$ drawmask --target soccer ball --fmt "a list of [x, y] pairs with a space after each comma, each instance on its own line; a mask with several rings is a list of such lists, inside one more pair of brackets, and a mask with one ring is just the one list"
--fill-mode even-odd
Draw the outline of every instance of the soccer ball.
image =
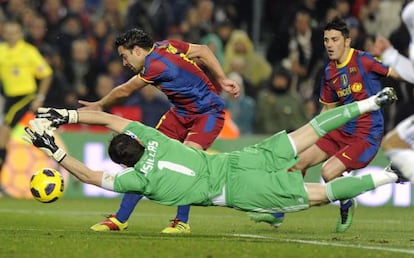
[[30, 180], [30, 190], [34, 198], [38, 201], [44, 203], [49, 203], [53, 202], [62, 197], [64, 189], [64, 182], [63, 178], [60, 173], [56, 170], [51, 168], [44, 168], [39, 170], [33, 174]]

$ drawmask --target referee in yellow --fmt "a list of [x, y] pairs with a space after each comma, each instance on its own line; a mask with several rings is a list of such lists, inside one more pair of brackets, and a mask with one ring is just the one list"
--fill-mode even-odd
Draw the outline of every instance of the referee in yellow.
[[[6, 21], [3, 25], [3, 41], [0, 45], [0, 80], [5, 101], [4, 107], [3, 122], [0, 121], [0, 173], [3, 164], [5, 163], [7, 151], [7, 144], [10, 138], [10, 132], [24, 115], [28, 110], [36, 111], [38, 107], [41, 107], [44, 101], [52, 80], [52, 69], [37, 49], [37, 48], [25, 41], [21, 24], [16, 21]], [[1, 181], [0, 183], [0, 192], [1, 190]]]

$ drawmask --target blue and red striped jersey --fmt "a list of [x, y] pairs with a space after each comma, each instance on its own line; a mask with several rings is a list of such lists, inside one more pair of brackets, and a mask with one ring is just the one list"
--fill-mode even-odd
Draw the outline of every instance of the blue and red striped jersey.
[[[380, 78], [389, 75], [390, 69], [368, 53], [359, 50], [351, 49], [349, 55], [344, 63], [338, 64], [334, 61], [330, 61], [325, 68], [320, 95], [320, 102], [324, 104], [336, 103], [338, 105], [344, 105], [355, 101], [362, 100], [374, 95], [382, 89], [382, 85]], [[384, 128], [384, 118], [381, 110], [367, 113], [349, 122], [339, 129], [345, 132], [356, 136], [367, 137], [367, 139], [382, 137]]]
[[189, 59], [186, 55], [191, 47], [189, 43], [177, 40], [167, 40], [156, 42], [150, 52], [146, 57], [143, 69], [139, 72], [138, 76], [146, 82], [155, 86], [164, 92], [178, 113], [182, 115], [212, 113], [221, 111], [224, 107], [224, 101], [218, 94], [212, 82], [194, 61]]

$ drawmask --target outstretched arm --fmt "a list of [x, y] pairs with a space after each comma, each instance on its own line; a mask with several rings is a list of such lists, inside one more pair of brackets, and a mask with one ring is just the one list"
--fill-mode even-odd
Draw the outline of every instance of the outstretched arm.
[[414, 83], [414, 63], [406, 57], [400, 54], [391, 44], [385, 37], [378, 36], [375, 43], [372, 54], [376, 56], [381, 56], [382, 60], [383, 60], [384, 64], [391, 66], [392, 68], [390, 75], [390, 77], [397, 79], [402, 79], [410, 83]]
[[25, 130], [27, 135], [24, 136], [24, 139], [29, 142], [59, 163], [65, 168], [73, 175], [81, 181], [85, 183], [92, 184], [97, 186], [102, 187], [103, 184], [104, 174], [102, 171], [94, 171], [88, 168], [82, 163], [74, 158], [70, 156], [62, 149], [57, 146], [54, 140], [53, 131], [45, 129], [42, 119], [36, 119], [30, 121], [30, 127], [26, 127]]
[[200, 61], [202, 65], [204, 65], [211, 73], [221, 86], [223, 90], [229, 93], [235, 97], [239, 97], [240, 93], [240, 86], [234, 80], [228, 79], [223, 70], [218, 60], [208, 46], [204, 45], [194, 44], [190, 44], [189, 53], [188, 51], [187, 56], [191, 59], [196, 59]]
[[134, 92], [139, 90], [149, 84], [140, 78], [136, 75], [131, 78], [131, 79], [124, 83], [118, 86], [113, 89], [104, 97], [98, 101], [91, 102], [79, 100], [80, 105], [81, 104], [85, 106], [79, 109], [81, 110], [94, 110], [101, 111], [116, 104], [121, 102], [131, 95]]
[[120, 134], [126, 126], [132, 121], [119, 116], [114, 115], [104, 112], [100, 111], [86, 110], [69, 110], [63, 109], [43, 108], [39, 108], [36, 115], [37, 118], [49, 120], [52, 127], [58, 127], [63, 124], [69, 124], [80, 123], [94, 125], [101, 125], [106, 127]]

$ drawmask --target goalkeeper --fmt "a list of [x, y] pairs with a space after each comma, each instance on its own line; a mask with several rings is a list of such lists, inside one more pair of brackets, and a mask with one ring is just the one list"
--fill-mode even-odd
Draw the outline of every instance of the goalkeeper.
[[[227, 153], [212, 154], [186, 146], [179, 142], [169, 138], [158, 131], [140, 123], [99, 111], [83, 111], [43, 108], [38, 110], [37, 118], [30, 122], [32, 128], [26, 127], [27, 139], [59, 163], [81, 181], [114, 191], [139, 193], [160, 204], [176, 206], [177, 205], [225, 206], [246, 211], [265, 212], [293, 212], [303, 210], [312, 206], [326, 204], [332, 201], [351, 198], [385, 184], [396, 182], [398, 178], [396, 174], [385, 171], [368, 174], [358, 177], [344, 177], [336, 179], [326, 184], [304, 182], [300, 171], [292, 172], [287, 171], [297, 160], [297, 154], [308, 147], [324, 134], [340, 126], [363, 113], [377, 110], [396, 99], [395, 93], [392, 88], [386, 88], [376, 95], [364, 100], [341, 106], [318, 115], [307, 124], [295, 131], [288, 133], [282, 131], [256, 144], [239, 151]], [[125, 170], [115, 175], [101, 171], [93, 171], [58, 147], [54, 142], [51, 126], [57, 127], [65, 123], [80, 123], [102, 125], [118, 133], [111, 141], [108, 148], [110, 158], [115, 162], [124, 166]]]

